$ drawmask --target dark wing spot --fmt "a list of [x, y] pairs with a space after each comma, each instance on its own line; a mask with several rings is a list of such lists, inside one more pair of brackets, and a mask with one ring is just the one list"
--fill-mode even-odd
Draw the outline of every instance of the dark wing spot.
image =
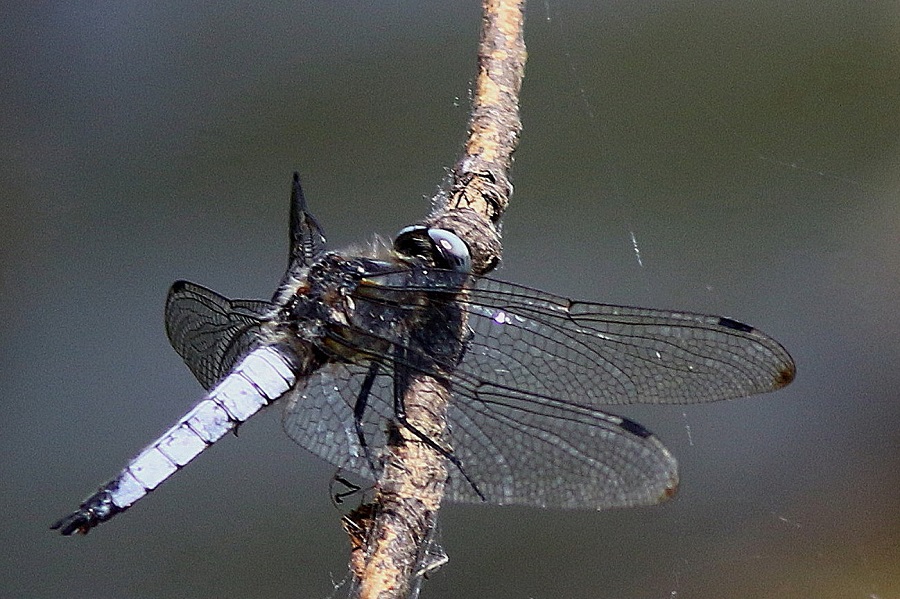
[[637, 422], [622, 417], [620, 426], [627, 431], [641, 438], [647, 438], [653, 435], [651, 432]]
[[750, 326], [732, 319], [724, 317], [720, 317], [718, 324], [721, 326], [742, 332], [748, 333], [752, 332], [754, 328]]

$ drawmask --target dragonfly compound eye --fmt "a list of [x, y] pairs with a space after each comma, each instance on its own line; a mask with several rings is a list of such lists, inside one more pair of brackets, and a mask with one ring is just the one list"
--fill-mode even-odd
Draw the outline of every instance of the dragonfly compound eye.
[[435, 267], [464, 273], [468, 273], [471, 269], [471, 258], [468, 248], [459, 236], [447, 230], [438, 228], [429, 228], [422, 225], [415, 225], [402, 229], [397, 235], [394, 242], [394, 250], [403, 257], [421, 260]]
[[463, 240], [455, 234], [445, 229], [433, 228], [428, 229], [428, 236], [432, 241], [436, 254], [440, 259], [435, 261], [437, 266], [460, 272], [464, 272], [468, 273], [471, 269], [471, 257], [468, 248]]

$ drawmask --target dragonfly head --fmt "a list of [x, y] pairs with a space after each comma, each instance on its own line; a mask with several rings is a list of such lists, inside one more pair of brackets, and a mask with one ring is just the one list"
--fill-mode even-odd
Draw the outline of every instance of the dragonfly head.
[[448, 230], [437, 228], [431, 228], [421, 225], [414, 225], [402, 229], [396, 236], [394, 242], [394, 250], [402, 259], [419, 261], [433, 267], [456, 271], [462, 273], [470, 273], [472, 266], [471, 257], [467, 246], [461, 238]]

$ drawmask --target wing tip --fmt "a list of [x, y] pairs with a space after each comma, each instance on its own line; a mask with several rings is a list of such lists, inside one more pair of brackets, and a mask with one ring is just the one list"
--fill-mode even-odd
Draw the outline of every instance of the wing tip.
[[788, 360], [778, 371], [773, 380], [773, 388], [776, 390], [787, 386], [793, 381], [796, 375], [796, 365], [792, 360]]
[[680, 480], [678, 464], [676, 459], [655, 435], [651, 437], [657, 444], [661, 450], [665, 465], [661, 482], [662, 486], [655, 489], [656, 493], [654, 503], [658, 504], [663, 503], [671, 499], [677, 494], [680, 484]]
[[680, 482], [678, 477], [677, 470], [673, 470], [671, 473], [669, 478], [662, 491], [657, 498], [657, 503], [661, 503], [672, 499], [677, 493], [679, 488]]
[[630, 419], [620, 417], [619, 426], [629, 433], [645, 441], [653, 449], [653, 453], [657, 459], [657, 465], [655, 469], [658, 474], [647, 480], [646, 485], [646, 494], [644, 498], [634, 503], [634, 505], [654, 505], [667, 501], [675, 496], [679, 487], [679, 477], [677, 460], [663, 444], [656, 435], [642, 425]]

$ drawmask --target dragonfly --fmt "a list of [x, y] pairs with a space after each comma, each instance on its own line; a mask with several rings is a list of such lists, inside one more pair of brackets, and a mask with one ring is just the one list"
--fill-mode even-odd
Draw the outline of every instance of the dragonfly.
[[[194, 283], [179, 280], [170, 289], [165, 308], [165, 328], [171, 344], [208, 394], [74, 511], [51, 525], [65, 535], [84, 533], [128, 509], [212, 445], [269, 404], [284, 404], [283, 429], [301, 446], [344, 470], [375, 481], [391, 427], [407, 427], [449, 461], [445, 498], [458, 502], [597, 509], [656, 504], [673, 495], [678, 485], [677, 461], [656, 436], [637, 422], [605, 411], [607, 406], [705, 403], [773, 391], [788, 385], [795, 377], [795, 363], [781, 344], [755, 328], [727, 317], [578, 301], [472, 273], [472, 260], [465, 242], [451, 230], [417, 225], [400, 230], [392, 245], [363, 251], [328, 252], [323, 230], [308, 208], [299, 177], [295, 172], [291, 189], [288, 267], [271, 300], [232, 300]], [[434, 377], [450, 389], [446, 444], [428, 438], [407, 421], [403, 398], [404, 380], [416, 374]]]

